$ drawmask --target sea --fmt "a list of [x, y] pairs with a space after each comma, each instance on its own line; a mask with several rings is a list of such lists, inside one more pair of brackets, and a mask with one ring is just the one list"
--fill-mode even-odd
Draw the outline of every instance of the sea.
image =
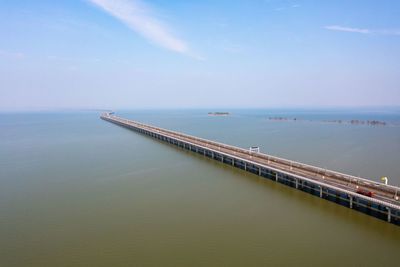
[[[304, 266], [399, 266], [400, 227], [291, 188], [181, 149], [99, 119], [101, 111], [79, 111], [13, 112], [0, 113], [0, 266]], [[388, 177], [389, 184], [400, 186], [400, 109], [395, 108], [309, 110], [305, 109], [157, 110], [116, 110], [116, 115], [149, 124], [245, 148], [259, 145], [261, 152], [377, 181], [383, 176]], [[387, 125], [350, 124], [351, 120], [367, 121], [372, 120], [384, 121]], [[208, 112], [230, 112], [229, 116], [209, 116]], [[283, 120], [270, 119], [275, 117], [287, 118]]]

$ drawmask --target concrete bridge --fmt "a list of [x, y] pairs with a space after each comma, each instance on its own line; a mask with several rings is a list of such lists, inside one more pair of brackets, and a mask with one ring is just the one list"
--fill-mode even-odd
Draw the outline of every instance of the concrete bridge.
[[366, 179], [345, 174], [281, 158], [217, 142], [204, 139], [181, 133], [133, 121], [115, 116], [112, 112], [101, 114], [102, 119], [160, 140], [177, 146], [244, 170], [275, 181], [322, 198], [386, 221], [400, 226], [400, 202], [399, 200], [400, 188]]

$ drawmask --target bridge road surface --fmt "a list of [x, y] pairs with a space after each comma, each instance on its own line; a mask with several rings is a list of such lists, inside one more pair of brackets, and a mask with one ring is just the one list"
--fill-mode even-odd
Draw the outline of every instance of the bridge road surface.
[[[353, 176], [309, 165], [272, 156], [267, 154], [251, 152], [248, 150], [204, 139], [185, 134], [156, 127], [115, 116], [110, 113], [104, 113], [101, 118], [127, 126], [133, 126], [154, 133], [159, 134], [188, 143], [224, 154], [235, 159], [244, 160], [252, 164], [252, 162], [266, 166], [267, 168], [279, 170], [290, 175], [302, 177], [314, 181], [321, 186], [332, 187], [337, 189], [341, 189], [350, 195], [356, 196], [378, 204], [385, 205], [400, 211], [400, 202], [399, 200], [400, 188], [395, 186], [388, 185], [363, 178]], [[374, 193], [372, 198], [356, 192], [360, 190], [369, 191]]]

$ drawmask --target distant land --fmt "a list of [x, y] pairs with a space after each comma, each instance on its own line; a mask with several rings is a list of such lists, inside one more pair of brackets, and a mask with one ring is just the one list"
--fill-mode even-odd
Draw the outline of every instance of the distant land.
[[269, 117], [268, 119], [272, 121], [301, 121], [314, 122], [333, 123], [342, 124], [361, 125], [380, 126], [384, 126], [388, 124], [384, 121], [374, 120], [359, 120], [355, 119], [349, 120], [338, 120], [340, 119], [334, 120], [318, 120], [320, 121], [312, 120], [305, 120], [296, 118], [278, 117]]
[[228, 112], [208, 112], [208, 115], [211, 116], [227, 116], [231, 114]]

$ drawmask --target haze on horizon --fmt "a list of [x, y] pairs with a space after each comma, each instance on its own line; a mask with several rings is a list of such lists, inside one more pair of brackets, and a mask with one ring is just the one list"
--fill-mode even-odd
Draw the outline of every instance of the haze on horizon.
[[346, 107], [369, 106], [400, 106], [400, 1], [344, 1], [268, 0], [246, 1], [78, 0], [73, 1], [19, 0], [20, 1], [0, 1], [0, 110], [18, 110], [68, 108], [125, 108], [278, 107]]

